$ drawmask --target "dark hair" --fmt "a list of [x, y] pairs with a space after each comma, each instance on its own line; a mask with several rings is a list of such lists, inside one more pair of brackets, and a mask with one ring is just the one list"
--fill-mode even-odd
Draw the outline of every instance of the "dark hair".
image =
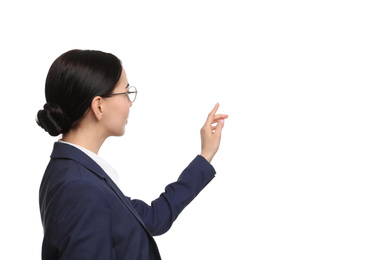
[[46, 131], [52, 136], [68, 133], [71, 128], [76, 127], [86, 113], [95, 97], [110, 94], [119, 80], [121, 75], [122, 69], [121, 61], [112, 54], [99, 51], [87, 50], [72, 50], [63, 54], [54, 61], [49, 70], [46, 80], [45, 89], [46, 103], [43, 110], [38, 110], [36, 122]]

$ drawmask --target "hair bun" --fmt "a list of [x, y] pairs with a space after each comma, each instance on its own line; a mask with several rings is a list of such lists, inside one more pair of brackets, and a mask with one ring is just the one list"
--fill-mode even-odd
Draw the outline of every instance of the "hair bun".
[[43, 110], [39, 110], [37, 114], [37, 118], [36, 120], [37, 124], [43, 128], [47, 132], [52, 136], [58, 136], [59, 134], [67, 132], [70, 128], [69, 123], [69, 119], [59, 105], [51, 103], [46, 103]]

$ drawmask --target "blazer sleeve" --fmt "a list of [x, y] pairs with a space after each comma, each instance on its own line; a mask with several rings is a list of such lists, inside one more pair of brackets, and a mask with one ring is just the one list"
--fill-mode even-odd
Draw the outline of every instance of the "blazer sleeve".
[[[86, 260], [107, 259], [111, 259], [112, 247], [110, 223], [110, 206], [106, 194], [96, 184], [83, 180], [75, 180], [68, 183], [58, 191], [58, 205], [55, 211], [55, 223], [52, 229], [46, 230], [52, 238], [50, 241], [55, 241], [56, 252], [61, 260], [74, 260], [81, 259]], [[42, 253], [50, 253], [47, 249]]]
[[151, 206], [140, 200], [136, 199], [132, 200], [129, 198], [151, 234], [154, 235], [160, 235], [168, 231], [172, 224], [181, 212], [200, 192], [214, 177], [216, 173], [212, 165], [202, 156], [198, 155], [183, 171], [176, 182], [170, 184], [165, 188], [165, 192], [161, 194], [159, 198], [151, 202]]

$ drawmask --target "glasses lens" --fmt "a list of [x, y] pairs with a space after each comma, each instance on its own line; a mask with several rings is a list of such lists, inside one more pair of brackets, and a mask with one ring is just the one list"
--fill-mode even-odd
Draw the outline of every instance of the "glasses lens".
[[132, 85], [129, 89], [129, 95], [128, 95], [131, 102], [134, 102], [136, 98], [137, 94], [137, 91], [135, 87], [133, 86]]

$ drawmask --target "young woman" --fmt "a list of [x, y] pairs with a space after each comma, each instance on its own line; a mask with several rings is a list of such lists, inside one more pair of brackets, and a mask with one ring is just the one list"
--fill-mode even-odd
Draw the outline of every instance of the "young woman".
[[96, 154], [108, 136], [120, 136], [124, 134], [130, 109], [136, 99], [137, 89], [129, 85], [126, 74], [119, 59], [111, 54], [98, 51], [84, 50], [73, 50], [63, 54], [54, 61], [47, 75], [45, 93], [47, 102], [37, 115], [37, 123], [52, 136], [62, 135], [61, 139], [55, 143], [50, 161], [44, 174], [40, 189], [39, 198], [41, 215], [44, 231], [42, 250], [42, 259], [106, 259], [161, 259], [153, 236], [165, 233], [180, 213], [213, 178], [216, 172], [210, 163], [219, 148], [222, 129], [227, 115], [217, 114], [218, 104], [213, 108], [201, 130], [201, 154], [196, 157], [181, 174], [176, 182], [169, 184], [159, 198], [153, 201], [150, 206], [142, 201], [126, 197], [116, 185], [117, 177], [115, 170]]

